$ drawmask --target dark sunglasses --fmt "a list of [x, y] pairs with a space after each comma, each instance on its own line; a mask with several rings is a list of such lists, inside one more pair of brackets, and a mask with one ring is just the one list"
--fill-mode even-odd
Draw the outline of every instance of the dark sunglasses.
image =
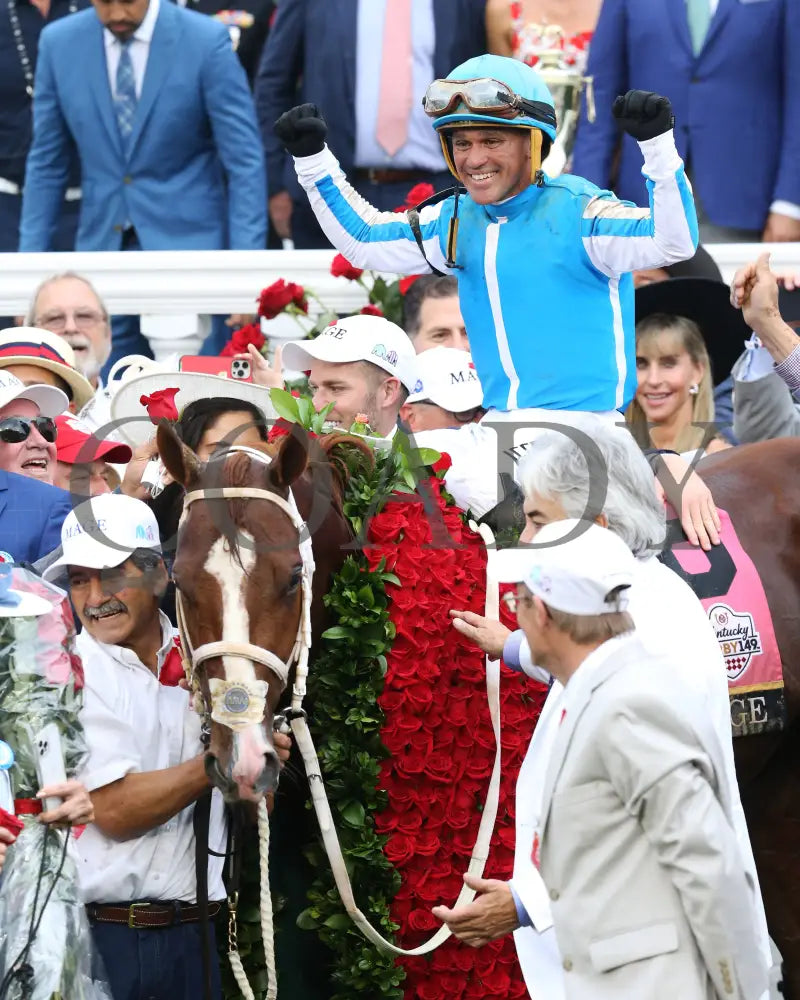
[[9, 444], [23, 443], [29, 436], [33, 426], [47, 443], [52, 443], [56, 441], [57, 433], [57, 427], [53, 419], [41, 416], [33, 418], [17, 417], [12, 416], [0, 420], [0, 441]]

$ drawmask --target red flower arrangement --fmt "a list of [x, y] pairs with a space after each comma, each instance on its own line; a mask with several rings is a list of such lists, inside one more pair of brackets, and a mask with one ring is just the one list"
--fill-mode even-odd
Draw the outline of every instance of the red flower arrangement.
[[[406, 948], [418, 945], [440, 926], [430, 911], [438, 903], [452, 904], [460, 889], [474, 843], [496, 751], [486, 698], [484, 655], [452, 628], [448, 612], [453, 607], [482, 612], [485, 595], [486, 552], [481, 538], [464, 525], [460, 509], [446, 504], [439, 479], [431, 479], [438, 510], [454, 544], [447, 548], [431, 548], [431, 527], [419, 496], [392, 499], [371, 522], [366, 559], [373, 570], [385, 559], [387, 568], [401, 580], [401, 586], [388, 585], [389, 613], [397, 634], [388, 658], [384, 690], [378, 701], [386, 719], [380, 736], [390, 755], [381, 765], [380, 786], [388, 795], [388, 807], [375, 817], [376, 831], [389, 837], [384, 852], [401, 876], [402, 884], [390, 907], [391, 918], [400, 926], [394, 938]], [[512, 937], [508, 936], [476, 952], [451, 938], [430, 957], [402, 958], [404, 1000], [459, 1000], [463, 998], [527, 996]], [[506, 880], [512, 876], [515, 834], [514, 807], [516, 779], [546, 695], [546, 688], [502, 666], [501, 701], [503, 759], [499, 811], [485, 876]], [[515, 627], [505, 612], [506, 625]]]

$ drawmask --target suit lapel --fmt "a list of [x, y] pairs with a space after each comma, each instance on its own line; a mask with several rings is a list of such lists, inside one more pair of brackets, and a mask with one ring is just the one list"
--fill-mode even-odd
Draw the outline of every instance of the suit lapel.
[[671, 21], [677, 38], [681, 45], [691, 54], [693, 54], [693, 48], [688, 25], [688, 21], [686, 0], [668, 0], [667, 7], [668, 14]]
[[96, 17], [87, 38], [88, 46], [85, 66], [88, 88], [92, 94], [98, 109], [100, 119], [105, 127], [111, 141], [118, 156], [122, 157], [122, 146], [111, 93], [105, 49], [104, 28]]
[[708, 31], [700, 52], [701, 56], [716, 36], [721, 30], [724, 23], [731, 14], [735, 0], [719, 0], [718, 6], [710, 23]]
[[160, 6], [150, 45], [140, 99], [137, 105], [129, 147], [129, 156], [132, 156], [146, 121], [160, 91], [165, 78], [174, 64], [178, 39], [180, 32], [178, 20], [178, 8], [167, 0], [161, 0]]
[[605, 661], [596, 667], [591, 683], [584, 687], [581, 695], [574, 704], [570, 703], [561, 721], [558, 734], [552, 748], [544, 782], [541, 811], [538, 826], [540, 832], [545, 830], [556, 783], [559, 777], [578, 723], [589, 703], [593, 692], [622, 667], [626, 660], [624, 645], [620, 646], [617, 640], [611, 640], [613, 645], [607, 652]]

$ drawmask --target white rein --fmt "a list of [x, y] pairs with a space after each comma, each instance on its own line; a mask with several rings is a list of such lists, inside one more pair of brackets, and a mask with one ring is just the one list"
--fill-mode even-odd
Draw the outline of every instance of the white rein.
[[[254, 487], [220, 487], [187, 492], [184, 501], [184, 510], [193, 502], [217, 499], [262, 499], [275, 504], [288, 516], [297, 531], [302, 562], [302, 605], [295, 643], [287, 661], [253, 644], [222, 641], [204, 644], [194, 649], [189, 638], [180, 592], [176, 592], [177, 618], [190, 686], [197, 692], [199, 687], [196, 674], [198, 666], [210, 658], [220, 656], [238, 656], [267, 666], [287, 685], [292, 664], [297, 662], [289, 717], [292, 732], [302, 756], [316, 813], [338, 891], [348, 914], [367, 939], [381, 949], [397, 955], [422, 955], [434, 950], [451, 935], [445, 924], [425, 943], [413, 949], [400, 949], [374, 929], [356, 903], [323, 781], [318, 757], [302, 706], [305, 695], [311, 639], [311, 605], [314, 562], [311, 539], [291, 492], [288, 501], [266, 489]], [[499, 803], [501, 758], [499, 686], [500, 663], [486, 656], [487, 697], [496, 744], [496, 753], [486, 801], [467, 871], [480, 878], [485, 867]], [[264, 802], [259, 805], [259, 822], [261, 861], [261, 919], [268, 973], [268, 1000], [275, 1000], [277, 992], [272, 935], [272, 913], [267, 864], [269, 828]], [[489, 528], [471, 523], [470, 527], [480, 534], [487, 546], [489, 561], [487, 566], [486, 617], [499, 620], [499, 586], [491, 570], [494, 538]], [[238, 953], [233, 948], [228, 953], [237, 982], [247, 1000], [254, 994], [247, 983]], [[234, 446], [223, 453], [240, 452], [267, 464], [271, 463], [270, 456], [250, 448]], [[464, 885], [454, 906], [465, 905], [473, 900], [476, 892]]]

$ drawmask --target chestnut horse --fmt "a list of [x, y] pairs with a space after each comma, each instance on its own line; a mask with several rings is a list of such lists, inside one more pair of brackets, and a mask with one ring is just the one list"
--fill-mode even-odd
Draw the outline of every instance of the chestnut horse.
[[800, 1000], [800, 795], [797, 790], [800, 761], [800, 438], [784, 438], [722, 451], [703, 460], [696, 469], [711, 490], [718, 507], [728, 511], [742, 545], [759, 571], [772, 617], [783, 668], [786, 728], [781, 732], [736, 737], [734, 747], [741, 796], [749, 828], [770, 932], [784, 958], [784, 994], [791, 1000]]
[[[352, 534], [340, 506], [341, 483], [323, 448], [332, 448], [342, 435], [329, 436], [326, 446], [311, 442], [321, 460], [309, 463], [309, 442], [304, 432], [286, 435], [277, 449], [231, 449], [203, 464], [168, 425], [161, 425], [157, 437], [160, 455], [171, 476], [187, 490], [173, 571], [182, 628], [191, 655], [196, 656], [195, 680], [210, 738], [206, 759], [206, 772], [228, 801], [257, 801], [277, 790], [279, 765], [273, 742], [273, 719], [282, 695], [292, 682], [295, 652], [307, 600], [312, 633], [303, 640], [307, 648], [324, 627], [323, 598], [327, 582], [343, 563]], [[305, 587], [299, 529], [303, 520], [309, 523], [318, 585], [313, 594]], [[294, 517], [289, 504], [297, 504]]]

